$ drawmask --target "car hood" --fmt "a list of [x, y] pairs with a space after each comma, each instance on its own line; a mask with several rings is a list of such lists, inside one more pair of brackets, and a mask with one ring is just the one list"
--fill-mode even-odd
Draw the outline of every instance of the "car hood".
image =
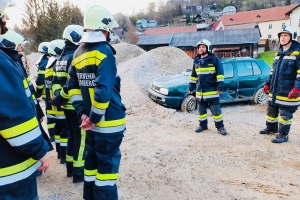
[[153, 84], [157, 86], [167, 88], [174, 87], [180, 85], [188, 84], [189, 82], [189, 76], [181, 74], [177, 74], [175, 75], [171, 75], [157, 78], [152, 81]]

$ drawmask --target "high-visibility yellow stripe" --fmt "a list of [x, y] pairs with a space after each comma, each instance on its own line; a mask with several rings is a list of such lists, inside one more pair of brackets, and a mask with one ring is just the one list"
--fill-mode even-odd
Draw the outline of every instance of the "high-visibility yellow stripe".
[[27, 80], [25, 78], [23, 81], [23, 85], [25, 89], [29, 87], [28, 84]]
[[297, 70], [297, 73], [300, 73], [300, 70]]
[[11, 138], [16, 137], [25, 133], [33, 129], [38, 126], [38, 122], [36, 118], [36, 117], [33, 118], [25, 122], [10, 128], [2, 130], [0, 130], [0, 134], [5, 138], [7, 139]]
[[102, 60], [106, 58], [107, 56], [99, 51], [98, 50], [94, 50], [94, 51], [87, 52], [73, 59], [72, 64], [75, 68], [80, 69], [82, 69], [87, 66], [94, 65], [98, 66]]
[[205, 118], [209, 115], [208, 114], [204, 114], [202, 115], [198, 115], [198, 118]]
[[91, 170], [84, 169], [84, 175], [89, 176], [95, 176], [97, 173], [97, 169]]
[[109, 102], [103, 103], [96, 102], [94, 99], [94, 88], [89, 88], [89, 92], [91, 101], [92, 104], [95, 108], [104, 110], [109, 106]]
[[118, 126], [122, 125], [126, 123], [126, 118], [122, 118], [124, 119], [115, 120], [107, 121], [100, 121], [99, 123], [95, 124], [100, 127], [111, 127]]
[[21, 163], [11, 166], [3, 168], [2, 166], [0, 169], [0, 177], [8, 176], [14, 174], [19, 173], [17, 172], [21, 172], [25, 170], [36, 163], [37, 161], [31, 158], [27, 159], [29, 160], [26, 160]]
[[30, 77], [28, 77], [26, 78], [27, 82], [30, 82], [31, 81]]
[[47, 124], [47, 128], [50, 129], [54, 128], [55, 127], [55, 123], [51, 124]]
[[44, 88], [44, 84], [40, 85], [36, 85], [36, 87], [39, 89], [43, 89]]
[[48, 114], [57, 115], [64, 115], [64, 111], [48, 110], [46, 110], [47, 115]]
[[59, 77], [68, 77], [68, 73], [66, 72], [56, 72], [56, 76]]
[[80, 161], [84, 162], [84, 157], [85, 145], [86, 135], [86, 131], [81, 129], [80, 132], [81, 130], [81, 134], [80, 147], [78, 153], [78, 160], [76, 161], [80, 162]]
[[39, 72], [38, 70], [38, 74], [43, 75], [45, 74], [45, 71], [44, 70], [40, 70]]
[[65, 90], [61, 90], [60, 93], [60, 94], [63, 98], [68, 99], [71, 97], [63, 91]]
[[101, 174], [97, 173], [96, 178], [99, 180], [116, 180], [118, 177], [118, 173], [112, 174]]
[[222, 118], [222, 114], [221, 114], [217, 116], [213, 116], [213, 119], [221, 119]]
[[270, 116], [267, 116], [267, 119], [271, 121], [277, 121], [278, 119], [278, 117], [274, 118]]
[[224, 75], [217, 75], [217, 79], [224, 79]]
[[197, 81], [198, 79], [198, 77], [192, 77], [191, 75], [190, 80]]
[[215, 67], [208, 67], [204, 68], [196, 68], [200, 70], [198, 71], [214, 71], [215, 69]]
[[291, 56], [298, 56], [300, 53], [299, 51], [293, 51], [291, 54]]
[[196, 92], [196, 95], [200, 96], [201, 95], [206, 96], [213, 95], [217, 94], [217, 91], [211, 91], [209, 92]]
[[288, 120], [283, 119], [280, 115], [279, 121], [282, 123], [292, 122], [292, 119]]
[[68, 142], [68, 138], [60, 138], [60, 142], [63, 143], [67, 143]]
[[55, 72], [52, 70], [46, 70], [45, 77], [46, 78], [48, 78], [50, 76], [55, 76]]
[[70, 96], [71, 97], [73, 95], [82, 95], [81, 90], [79, 89], [72, 89], [68, 91], [68, 93]]

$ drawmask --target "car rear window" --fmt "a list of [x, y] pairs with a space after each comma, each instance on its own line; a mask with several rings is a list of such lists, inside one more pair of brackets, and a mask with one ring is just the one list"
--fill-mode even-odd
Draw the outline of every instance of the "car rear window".
[[238, 75], [240, 77], [247, 76], [260, 75], [262, 73], [260, 67], [254, 62], [238, 62], [236, 63], [237, 67]]
[[233, 64], [231, 63], [224, 63], [223, 65], [224, 73], [224, 77], [226, 78], [230, 78], [234, 77], [234, 75]]

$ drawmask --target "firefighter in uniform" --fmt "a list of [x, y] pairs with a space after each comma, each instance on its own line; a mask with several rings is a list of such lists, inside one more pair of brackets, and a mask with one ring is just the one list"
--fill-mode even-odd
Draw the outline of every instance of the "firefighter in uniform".
[[271, 71], [270, 75], [265, 83], [264, 90], [266, 94], [269, 94], [269, 99], [268, 103], [267, 112], [266, 128], [260, 131], [260, 134], [269, 134], [278, 133], [276, 137], [271, 141], [274, 143], [281, 143], [286, 142], [290, 139], [288, 136], [292, 122], [293, 114], [297, 109], [300, 103], [300, 45], [297, 41], [297, 30], [290, 26], [286, 26], [278, 33], [278, 37], [280, 42], [280, 47], [278, 52], [275, 57]]
[[[0, 164], [0, 195], [1, 199], [17, 200], [20, 199], [29, 199], [38, 200], [36, 180], [36, 171], [41, 170], [46, 171], [50, 163], [50, 157], [47, 153], [49, 147], [42, 135], [36, 115], [34, 102], [27, 84], [26, 78], [18, 64], [18, 58], [12, 49], [6, 48], [2, 43], [0, 46], [0, 65], [1, 71], [0, 76], [2, 85], [1, 90], [0, 101], [2, 105], [0, 113]], [[10, 18], [4, 13], [6, 8], [15, 4], [9, 0], [2, 0], [0, 3], [0, 31], [2, 36], [8, 29], [5, 25], [6, 20]]]
[[16, 31], [12, 30], [8, 30], [6, 33], [0, 36], [0, 41], [6, 48], [17, 50], [15, 51], [10, 51], [9, 55], [12, 57], [16, 57], [18, 60], [20, 64], [17, 65], [25, 78], [24, 83], [27, 86], [25, 87], [30, 89], [31, 95], [32, 98], [35, 103], [36, 113], [37, 111], [37, 117], [39, 121], [39, 123], [44, 139], [47, 141], [50, 148], [49, 151], [53, 150], [53, 148], [49, 138], [47, 134], [44, 130], [41, 124], [41, 123], [44, 119], [44, 114], [40, 105], [36, 98], [36, 92], [23, 64], [22, 59], [23, 54], [22, 53], [22, 43], [26, 40], [24, 36], [20, 33]]
[[52, 100], [55, 96], [53, 91], [57, 89], [56, 85], [52, 86], [52, 81], [56, 75], [54, 71], [55, 65], [56, 65], [57, 57], [61, 54], [62, 50], [65, 45], [64, 40], [60, 39], [55, 40], [51, 41], [48, 47], [48, 52], [51, 57], [49, 59], [46, 67], [45, 74], [46, 101], [46, 108], [47, 120], [47, 124], [54, 124], [54, 128], [48, 129], [49, 133], [52, 131], [55, 138], [55, 143], [57, 154], [58, 159], [60, 159], [60, 163], [64, 164], [66, 161], [66, 156], [67, 138], [68, 132], [67, 134], [66, 121], [65, 116], [63, 110], [59, 107], [53, 105]]
[[208, 116], [207, 111], [207, 107], [209, 107], [211, 111], [213, 118], [215, 122], [215, 126], [221, 135], [227, 135], [227, 132], [224, 127], [223, 120], [223, 116], [221, 111], [221, 107], [219, 97], [223, 90], [224, 84], [224, 72], [222, 64], [218, 58], [212, 53], [212, 46], [210, 42], [205, 39], [201, 39], [197, 44], [198, 55], [195, 57], [192, 72], [190, 78], [189, 89], [189, 93], [193, 94], [194, 89], [196, 88], [196, 96], [198, 105], [198, 109], [199, 115], [198, 114], [199, 122], [199, 127], [194, 132], [201, 132], [208, 129], [208, 122], [207, 118]]
[[38, 52], [42, 54], [35, 64], [37, 66], [38, 70], [37, 74], [36, 85], [38, 96], [37, 96], [38, 98], [41, 97], [45, 100], [46, 97], [45, 92], [45, 86], [44, 88], [45, 82], [45, 70], [48, 60], [50, 56], [48, 54], [48, 47], [50, 43], [51, 42], [43, 42], [39, 44], [38, 48]]
[[52, 101], [54, 105], [59, 106], [63, 109], [67, 120], [68, 136], [67, 153], [66, 157], [67, 177], [73, 177], [73, 182], [75, 183], [84, 181], [83, 171], [84, 169], [85, 145], [85, 131], [79, 128], [80, 124], [79, 118], [76, 113], [68, 94], [67, 83], [68, 74], [69, 68], [73, 59], [73, 52], [78, 48], [78, 43], [82, 37], [83, 33], [83, 27], [78, 25], [70, 25], [65, 28], [63, 34], [63, 38], [65, 41], [65, 46], [63, 50], [56, 63], [55, 70], [56, 75], [52, 81], [52, 85], [56, 88], [55, 92], [55, 97]]
[[94, 5], [88, 8], [84, 16], [84, 31], [86, 31], [81, 40], [80, 45], [75, 52], [71, 68], [69, 72], [68, 87], [70, 97], [76, 111], [82, 122], [80, 127], [88, 132], [86, 142], [88, 152], [85, 159], [84, 176], [84, 189], [83, 198], [87, 200], [99, 199], [108, 199], [113, 200], [118, 199], [117, 185], [116, 184], [121, 156], [120, 147], [126, 126], [125, 107], [121, 100], [120, 91], [120, 78], [117, 74], [117, 69], [114, 55], [116, 51], [109, 44], [110, 32], [114, 25], [113, 15], [104, 8], [98, 5]]

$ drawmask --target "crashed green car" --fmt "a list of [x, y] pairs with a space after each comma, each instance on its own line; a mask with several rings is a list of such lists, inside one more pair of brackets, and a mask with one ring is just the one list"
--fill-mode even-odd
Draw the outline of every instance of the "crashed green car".
[[[264, 93], [263, 88], [264, 84], [270, 73], [271, 68], [265, 61], [251, 58], [234, 58], [230, 59], [222, 59], [221, 61], [223, 65], [225, 78], [224, 81], [224, 90], [220, 97], [220, 103], [228, 103], [244, 101], [252, 101], [257, 104], [263, 104], [268, 102], [268, 96]], [[191, 112], [195, 110], [196, 106], [195, 90], [193, 94], [189, 94], [188, 91], [189, 80], [191, 73], [191, 69], [187, 69], [187, 70], [175, 75], [171, 75], [157, 78], [152, 81], [148, 90], [150, 98], [161, 105], [172, 108], [179, 109], [184, 112]]]

